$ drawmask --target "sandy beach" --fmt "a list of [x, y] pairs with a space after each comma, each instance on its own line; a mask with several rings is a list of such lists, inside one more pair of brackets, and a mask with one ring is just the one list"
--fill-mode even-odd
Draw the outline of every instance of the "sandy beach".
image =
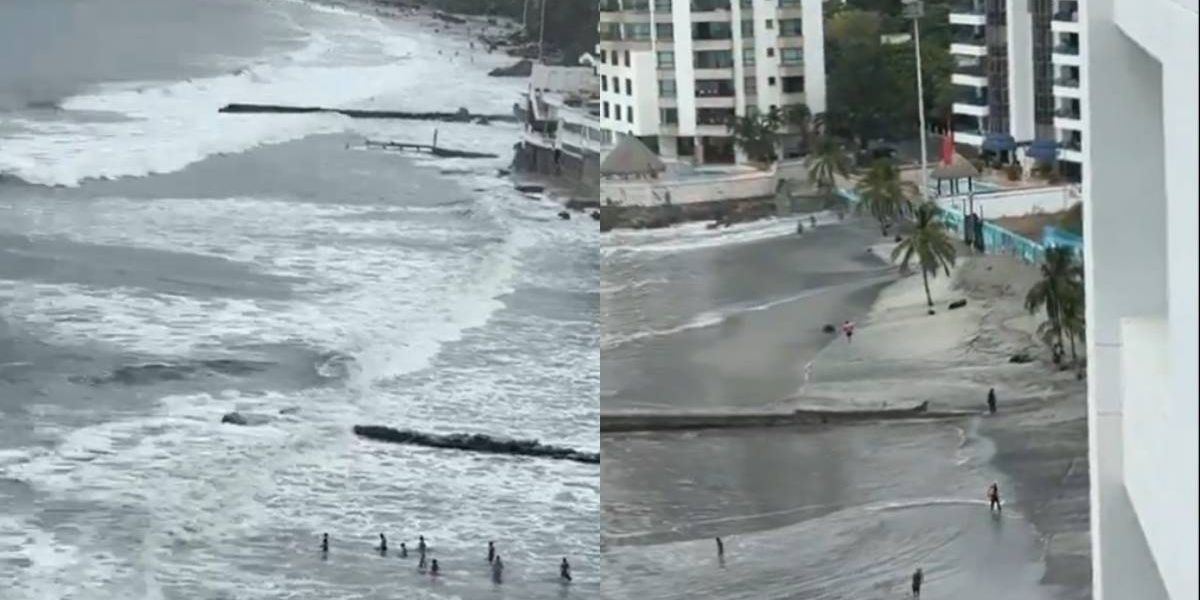
[[[769, 224], [734, 227], [725, 246], [681, 229], [669, 242], [666, 233], [620, 234], [624, 247], [606, 250], [605, 287], [604, 411], [687, 411], [699, 408], [875, 410], [928, 403], [931, 411], [977, 411], [978, 417], [760, 429], [603, 434], [603, 479], [605, 596], [619, 599], [635, 592], [646, 598], [891, 598], [905, 590], [905, 578], [917, 564], [927, 570], [927, 598], [1085, 598], [1090, 595], [1084, 386], [1070, 373], [1056, 373], [1033, 336], [1038, 320], [1022, 309], [1023, 293], [1037, 277], [1036, 269], [1004, 257], [961, 257], [953, 275], [930, 280], [937, 314], [928, 315], [920, 276], [896, 277], [881, 260], [892, 251], [869, 222], [853, 219], [799, 238], [782, 233], [767, 236]], [[987, 519], [984, 488], [997, 481], [1008, 509]], [[846, 317], [858, 322], [853, 341], [820, 332], [823, 323], [838, 323]], [[628, 314], [639, 328], [652, 323], [653, 335], [640, 340], [613, 326]], [[998, 390], [1000, 414], [984, 416], [988, 387]], [[1038, 358], [1033, 364], [1011, 364], [1008, 357], [1021, 350]], [[726, 560], [716, 561], [712, 537], [725, 539]], [[948, 303], [967, 298], [967, 306], [951, 311]], [[639, 253], [647, 257], [643, 267], [633, 260]], [[707, 358], [724, 350], [728, 359]]]

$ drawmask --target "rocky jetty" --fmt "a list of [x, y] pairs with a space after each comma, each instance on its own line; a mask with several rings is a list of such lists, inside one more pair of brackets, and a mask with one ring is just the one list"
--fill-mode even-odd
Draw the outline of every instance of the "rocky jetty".
[[521, 440], [497, 438], [481, 434], [470, 434], [460, 433], [443, 435], [426, 433], [410, 430], [402, 430], [384, 426], [358, 425], [353, 430], [356, 435], [369, 439], [394, 443], [483, 453], [538, 457], [573, 461], [582, 463], [599, 464], [600, 458], [598, 453], [581, 452], [570, 448], [546, 445], [536, 440]]

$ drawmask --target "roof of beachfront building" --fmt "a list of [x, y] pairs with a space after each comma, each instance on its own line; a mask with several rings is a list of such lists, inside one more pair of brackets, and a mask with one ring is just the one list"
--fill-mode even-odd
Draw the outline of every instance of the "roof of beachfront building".
[[603, 159], [600, 166], [601, 176], [652, 176], [665, 170], [665, 166], [662, 160], [635, 136], [623, 135], [613, 149]]

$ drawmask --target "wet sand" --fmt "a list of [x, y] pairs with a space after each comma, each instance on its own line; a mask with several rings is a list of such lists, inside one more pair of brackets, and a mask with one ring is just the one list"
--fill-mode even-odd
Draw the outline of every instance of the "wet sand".
[[[1002, 409], [997, 417], [968, 417], [949, 422], [918, 422], [760, 430], [604, 435], [603, 502], [606, 520], [604, 559], [606, 597], [685, 598], [906, 598], [908, 575], [918, 564], [926, 569], [926, 598], [1088, 598], [1086, 440], [1082, 388], [1070, 374], [1054, 374], [1040, 364], [1013, 365], [1006, 362], [1011, 351], [1033, 345], [1028, 333], [1037, 322], [1022, 314], [1020, 300], [1028, 273], [1001, 263], [968, 263], [957, 271], [961, 291], [945, 276], [931, 282], [939, 314], [927, 316], [920, 276], [906, 278], [881, 291], [851, 343], [828, 339], [819, 352], [768, 341], [787, 337], [777, 320], [763, 352], [737, 355], [726, 364], [732, 370], [763, 356], [774, 368], [758, 365], [754, 373], [783, 371], [792, 378], [815, 356], [811, 382], [802, 389], [803, 402], [832, 408], [871, 409], [930, 400], [930, 410], [983, 410], [987, 387], [996, 386]], [[990, 481], [999, 481], [1007, 506], [1002, 518], [989, 518], [982, 491]], [[727, 392], [748, 381], [761, 402], [763, 385], [754, 377], [734, 378], [715, 388]], [[752, 339], [738, 344], [685, 350], [689, 355], [754, 348]], [[660, 372], [656, 393], [694, 372]], [[602, 409], [609, 410], [613, 396], [630, 409], [628, 390], [608, 390]], [[679, 396], [645, 393], [656, 411]], [[725, 537], [726, 565], [718, 563], [712, 536]], [[646, 370], [673, 360], [648, 353], [639, 367]], [[778, 251], [764, 242], [740, 248], [738, 254]], [[818, 263], [832, 252], [828, 246], [808, 248]], [[947, 312], [946, 303], [969, 296], [968, 307]], [[790, 315], [805, 315], [805, 300], [789, 305]], [[1016, 281], [1007, 297], [992, 282]], [[776, 280], [780, 275], [756, 270], [752, 261], [745, 271]], [[687, 263], [677, 256], [671, 266], [687, 274]], [[717, 379], [723, 371], [715, 368], [696, 377]], [[885, 257], [890, 248], [880, 244], [874, 254]], [[670, 352], [671, 345], [657, 340], [659, 352]], [[734, 339], [748, 330], [735, 328]], [[744, 271], [733, 278], [750, 280]]]

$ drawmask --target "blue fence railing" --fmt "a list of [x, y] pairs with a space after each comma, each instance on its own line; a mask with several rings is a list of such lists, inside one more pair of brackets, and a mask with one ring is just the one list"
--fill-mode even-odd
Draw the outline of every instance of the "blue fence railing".
[[1066, 247], [1072, 249], [1077, 256], [1082, 259], [1084, 250], [1082, 237], [1057, 227], [1048, 225], [1043, 228], [1042, 245], [1045, 248], [1058, 247]]
[[[1044, 249], [1042, 245], [989, 222], [983, 222], [982, 235], [984, 252], [988, 254], [1005, 254], [1015, 256], [1030, 264], [1037, 264], [1044, 259]], [[940, 217], [943, 223], [961, 239], [965, 238], [965, 215], [960, 211], [950, 208], [941, 208]], [[838, 194], [852, 205], [858, 205], [862, 199], [851, 190], [838, 188]], [[1082, 253], [1082, 240], [1078, 247]]]

